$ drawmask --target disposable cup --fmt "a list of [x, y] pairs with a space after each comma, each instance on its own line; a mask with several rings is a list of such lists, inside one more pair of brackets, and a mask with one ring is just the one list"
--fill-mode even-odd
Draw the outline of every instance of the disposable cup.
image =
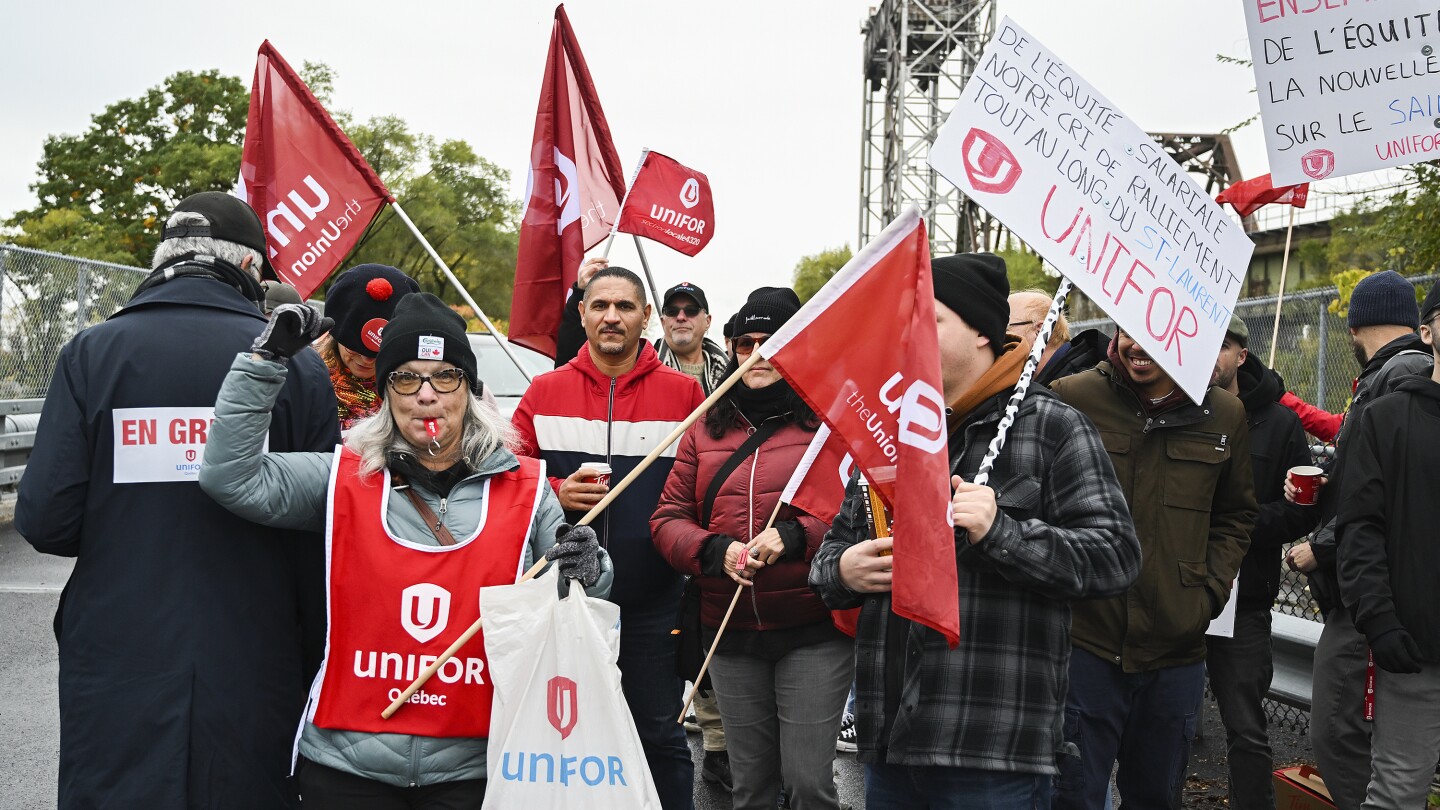
[[1297, 489], [1294, 500], [1297, 505], [1311, 506], [1317, 504], [1319, 491], [1322, 484], [1323, 472], [1320, 468], [1312, 466], [1295, 466], [1288, 471], [1289, 480]]
[[581, 466], [580, 471], [588, 474], [587, 477], [594, 482], [608, 486], [611, 479], [611, 468], [609, 464], [599, 461], [586, 461]]

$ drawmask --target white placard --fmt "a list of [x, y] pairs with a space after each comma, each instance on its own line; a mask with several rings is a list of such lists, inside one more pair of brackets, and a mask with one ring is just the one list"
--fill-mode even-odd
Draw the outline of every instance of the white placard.
[[[118, 483], [196, 482], [214, 415], [214, 407], [151, 407], [114, 409], [112, 413], [113, 427], [113, 482]], [[268, 450], [268, 435], [264, 446]]]
[[1233, 582], [1230, 597], [1227, 601], [1219, 616], [1210, 621], [1206, 631], [1206, 635], [1233, 639], [1239, 589], [1239, 577], [1238, 573]]
[[1273, 185], [1288, 185], [1440, 158], [1440, 4], [1415, 0], [1243, 0]]
[[930, 151], [929, 163], [1055, 266], [1134, 338], [1197, 403], [1203, 398], [1254, 247], [1241, 228], [1147, 134], [1062, 61], [1007, 17], [1003, 20]]

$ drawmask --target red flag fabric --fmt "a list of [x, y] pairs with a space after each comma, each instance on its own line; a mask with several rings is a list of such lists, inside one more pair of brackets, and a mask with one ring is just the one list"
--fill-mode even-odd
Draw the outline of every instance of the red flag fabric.
[[959, 602], [953, 523], [950, 511], [948, 444], [928, 245], [923, 219], [913, 205], [848, 263], [759, 350], [843, 441], [873, 487], [877, 488], [893, 512], [894, 561], [891, 604], [896, 613], [942, 632], [952, 647], [959, 641]]
[[625, 187], [619, 160], [591, 77], [562, 5], [557, 6], [535, 123], [525, 204], [520, 231], [508, 339], [554, 358], [563, 305], [585, 252], [607, 236], [618, 215]]
[[1308, 200], [1309, 183], [1288, 186], [1274, 187], [1271, 182], [1271, 175], [1267, 174], [1237, 183], [1222, 191], [1215, 199], [1218, 204], [1230, 203], [1242, 218], [1247, 217], [1266, 204], [1274, 203], [1289, 204], [1298, 208], [1305, 208]]
[[781, 495], [780, 500], [826, 522], [832, 522], [842, 507], [847, 482], [856, 465], [843, 439], [822, 424], [817, 431], [799, 465]]
[[346, 257], [383, 205], [394, 198], [368, 163], [299, 77], [267, 40], [260, 45], [253, 82], [242, 158], [239, 188], [242, 196], [260, 216], [266, 228], [270, 262], [280, 279], [294, 286], [302, 298], [308, 298]]
[[624, 199], [617, 230], [651, 239], [689, 256], [694, 256], [708, 244], [714, 233], [714, 211], [710, 185], [706, 176], [662, 154], [647, 150], [634, 180]]

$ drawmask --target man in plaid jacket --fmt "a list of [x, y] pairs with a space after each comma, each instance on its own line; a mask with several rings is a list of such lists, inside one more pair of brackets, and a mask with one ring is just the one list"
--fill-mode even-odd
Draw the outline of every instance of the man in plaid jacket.
[[1130, 514], [1099, 436], [1088, 420], [1041, 387], [1032, 388], [1022, 404], [986, 487], [971, 484], [1022, 369], [1028, 346], [1006, 335], [1008, 283], [1003, 260], [989, 254], [964, 254], [932, 262], [945, 398], [948, 402], [956, 553], [960, 596], [960, 645], [952, 651], [938, 632], [896, 616], [891, 610], [888, 541], [870, 541], [862, 498], [853, 481], [843, 507], [812, 564], [810, 583], [832, 609], [863, 607], [857, 631], [857, 711], [859, 760], [866, 765], [867, 808], [1047, 808], [1057, 756], [1064, 753], [1063, 712], [1070, 647], [1070, 601], [1123, 593], [1139, 573], [1140, 553]]

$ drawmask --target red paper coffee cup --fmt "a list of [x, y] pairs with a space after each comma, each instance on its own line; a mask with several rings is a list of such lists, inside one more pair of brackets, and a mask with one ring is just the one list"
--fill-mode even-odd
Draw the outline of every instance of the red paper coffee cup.
[[1324, 473], [1320, 468], [1312, 466], [1295, 466], [1288, 471], [1289, 480], [1297, 489], [1294, 500], [1297, 505], [1315, 505], [1318, 499], [1318, 495]]
[[596, 461], [585, 461], [580, 468], [581, 472], [587, 473], [587, 478], [592, 479], [596, 483], [608, 486], [611, 478], [611, 467], [607, 463]]

